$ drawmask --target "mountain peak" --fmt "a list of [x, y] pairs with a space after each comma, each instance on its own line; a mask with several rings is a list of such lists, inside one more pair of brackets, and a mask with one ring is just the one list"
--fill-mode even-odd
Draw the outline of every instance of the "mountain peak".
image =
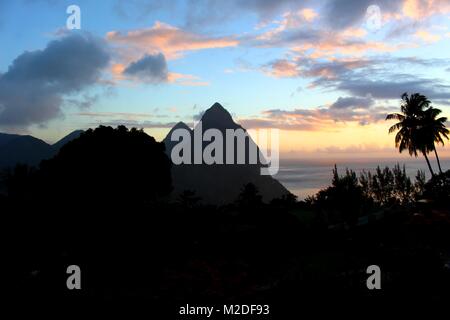
[[62, 146], [71, 141], [79, 137], [84, 131], [85, 130], [75, 130], [70, 133], [52, 145], [52, 146], [55, 150], [59, 150]]
[[191, 130], [187, 124], [182, 121], [179, 121], [179, 122], [175, 124], [171, 130], [172, 131], [176, 129], [184, 129]]
[[171, 149], [175, 143], [171, 141], [171, 138], [170, 138], [173, 132], [178, 129], [184, 129], [189, 131], [190, 132], [191, 132], [191, 128], [185, 123], [182, 121], [180, 121], [174, 125], [166, 136], [162, 141], [164, 143], [165, 143], [168, 150], [172, 150]]
[[219, 102], [215, 102], [210, 108], [210, 109], [214, 109], [223, 111], [227, 111], [226, 110]]
[[204, 127], [207, 128], [234, 128], [238, 126], [233, 120], [231, 115], [220, 103], [216, 102], [208, 109], [204, 113], [201, 119]]
[[231, 117], [231, 116], [229, 113], [220, 103], [216, 102], [210, 107], [210, 108], [205, 111], [204, 115], [208, 113], [213, 113], [227, 115]]

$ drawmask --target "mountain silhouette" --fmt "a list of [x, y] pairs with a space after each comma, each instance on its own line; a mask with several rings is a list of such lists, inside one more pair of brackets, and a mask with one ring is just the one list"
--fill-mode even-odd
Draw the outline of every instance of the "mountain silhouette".
[[62, 146], [71, 141], [79, 137], [84, 131], [82, 130], [75, 130], [58, 141], [51, 146], [55, 153], [56, 154]]
[[175, 141], [171, 141], [171, 139], [170, 138], [174, 131], [178, 129], [188, 130], [190, 132], [192, 137], [192, 131], [189, 127], [188, 125], [181, 121], [180, 121], [171, 129], [165, 138], [162, 142], [165, 144], [166, 148], [166, 150], [172, 150], [172, 148], [178, 143]]
[[[235, 164], [188, 164], [174, 165], [172, 168], [172, 176], [174, 188], [173, 196], [176, 197], [183, 193], [185, 190], [194, 191], [196, 195], [202, 198], [204, 202], [212, 204], [224, 204], [234, 202], [237, 198], [243, 186], [249, 183], [255, 185], [262, 197], [263, 201], [267, 202], [274, 199], [290, 193], [284, 186], [271, 176], [261, 175], [260, 169], [263, 167], [262, 155], [259, 151], [259, 160], [257, 164], [248, 164], [248, 157], [250, 144], [255, 144], [251, 138], [245, 145], [246, 164], [236, 164], [237, 147], [235, 143]], [[245, 129], [235, 122], [229, 112], [219, 103], [216, 103], [203, 113], [201, 120], [203, 132], [212, 128], [220, 130], [225, 138], [226, 129]], [[183, 128], [190, 131], [192, 138], [193, 132], [184, 122], [180, 122], [171, 129], [169, 133], [163, 141], [166, 146], [166, 151], [170, 157], [172, 149], [178, 142], [171, 140], [171, 135], [175, 129]], [[223, 153], [225, 159], [226, 151], [226, 143], [224, 138], [224, 148]], [[208, 142], [203, 142], [203, 148], [210, 143]], [[260, 149], [255, 145], [256, 149]]]
[[44, 141], [29, 135], [23, 135], [0, 133], [0, 168], [11, 167], [19, 163], [36, 166], [44, 159], [48, 159], [54, 156], [64, 144], [76, 138], [81, 134], [82, 130], [76, 130], [66, 136], [54, 144], [52, 145], [45, 142]]
[[235, 123], [232, 117], [228, 111], [220, 104], [216, 102], [216, 103], [204, 112], [201, 119], [203, 124], [203, 129], [207, 129], [214, 128], [221, 130], [226, 129], [235, 129], [242, 128], [241, 126]]

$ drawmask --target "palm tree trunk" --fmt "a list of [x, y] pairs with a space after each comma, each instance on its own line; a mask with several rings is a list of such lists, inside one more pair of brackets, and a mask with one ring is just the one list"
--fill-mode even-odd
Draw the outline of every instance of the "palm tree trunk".
[[434, 148], [435, 155], [436, 157], [439, 170], [440, 174], [441, 174], [443, 173], [441, 167], [439, 158], [437, 152], [436, 148]]
[[431, 173], [432, 177], [434, 177], [434, 173], [431, 166], [430, 162], [426, 153], [427, 152], [423, 152], [423, 154], [426, 160], [428, 166]]

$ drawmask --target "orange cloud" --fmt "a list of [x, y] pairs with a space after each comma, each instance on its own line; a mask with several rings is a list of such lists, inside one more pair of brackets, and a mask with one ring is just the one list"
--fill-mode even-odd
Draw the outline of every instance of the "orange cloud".
[[307, 43], [295, 46], [291, 49], [295, 52], [303, 53], [307, 51], [313, 51], [309, 56], [316, 58], [326, 57], [333, 58], [336, 54], [352, 56], [360, 56], [368, 51], [385, 52], [391, 52], [396, 50], [399, 46], [393, 46], [386, 43], [374, 41], [349, 41], [348, 38], [337, 35], [333, 36], [328, 36], [318, 40], [317, 42]]
[[308, 22], [310, 22], [314, 20], [318, 15], [314, 10], [309, 8], [305, 8], [300, 11], [300, 13], [304, 19]]
[[281, 130], [296, 131], [318, 131], [329, 132], [339, 130], [350, 126], [363, 127], [370, 124], [375, 124], [379, 122], [384, 122], [387, 113], [387, 108], [383, 107], [372, 107], [373, 101], [370, 97], [364, 98], [359, 98], [347, 97], [345, 98], [339, 98], [336, 102], [325, 107], [320, 107], [312, 109], [305, 109], [283, 110], [278, 109], [263, 111], [262, 116], [251, 118], [247, 118], [239, 119], [239, 123], [248, 129], [261, 128], [276, 128]]
[[208, 37], [185, 31], [167, 24], [159, 22], [155, 22], [153, 26], [149, 28], [139, 29], [124, 33], [117, 31], [112, 31], [107, 33], [106, 37], [108, 41], [131, 48], [140, 50], [140, 55], [143, 52], [151, 54], [157, 52], [161, 52], [165, 55], [167, 59], [173, 59], [182, 56], [184, 52], [214, 48], [220, 48], [237, 46], [239, 42], [235, 39], [230, 37]]
[[299, 75], [299, 70], [297, 64], [294, 63], [287, 60], [278, 60], [271, 64], [269, 69], [264, 70], [265, 72], [266, 73], [270, 75], [278, 78], [285, 77], [295, 77]]
[[430, 43], [439, 41], [441, 38], [439, 35], [433, 34], [427, 31], [423, 30], [420, 30], [415, 33], [415, 35], [418, 39], [419, 38], [424, 41]]
[[193, 75], [176, 73], [169, 73], [168, 78], [168, 82], [180, 85], [187, 86], [208, 86], [209, 82], [204, 81], [200, 81], [199, 77]]
[[411, 18], [415, 20], [422, 20], [431, 16], [438, 14], [445, 14], [450, 13], [450, 2], [447, 0], [405, 0], [403, 4], [403, 13], [406, 17]]
[[341, 55], [360, 56], [368, 51], [385, 52], [390, 52], [396, 50], [402, 46], [400, 44], [392, 45], [385, 42], [377, 41], [366, 41], [367, 31], [361, 28], [350, 27], [343, 30], [327, 30], [319, 27], [315, 28], [305, 24], [305, 20], [303, 14], [310, 18], [315, 15], [305, 9], [297, 13], [284, 13], [282, 21], [276, 21], [276, 26], [269, 30], [258, 35], [254, 38], [256, 42], [256, 46], [265, 47], [286, 47], [290, 48], [295, 52], [306, 53], [312, 58], [332, 57], [337, 54]]

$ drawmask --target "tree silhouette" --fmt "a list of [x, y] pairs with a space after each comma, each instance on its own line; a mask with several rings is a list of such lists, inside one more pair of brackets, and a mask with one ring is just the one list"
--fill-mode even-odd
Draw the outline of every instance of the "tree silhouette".
[[400, 153], [407, 149], [411, 156], [417, 156], [420, 151], [424, 156], [432, 176], [435, 176], [427, 155], [429, 152], [434, 150], [434, 142], [437, 138], [436, 133], [440, 139], [441, 131], [437, 132], [435, 127], [436, 123], [441, 121], [441, 119], [435, 119], [437, 115], [435, 109], [430, 107], [430, 102], [426, 96], [416, 93], [409, 95], [405, 92], [402, 96], [401, 113], [393, 113], [387, 115], [386, 120], [390, 120], [394, 119], [400, 121], [389, 128], [389, 134], [398, 131], [395, 137], [395, 145], [399, 150]]
[[185, 190], [179, 195], [178, 199], [178, 203], [182, 206], [181, 207], [189, 210], [195, 208], [199, 203], [201, 199], [200, 197], [196, 196], [196, 195], [195, 191], [189, 190]]
[[436, 108], [431, 107], [423, 112], [421, 123], [420, 136], [425, 140], [424, 143], [429, 151], [434, 151], [437, 160], [439, 171], [441, 174], [443, 173], [437, 151], [435, 145], [436, 143], [444, 145], [444, 141], [443, 138], [448, 139], [449, 130], [445, 127], [446, 117], [438, 117], [442, 111]]
[[336, 164], [333, 169], [333, 174], [332, 185], [318, 192], [311, 200], [314, 207], [320, 212], [325, 213], [327, 220], [334, 223], [344, 221], [351, 226], [355, 225], [360, 214], [363, 210], [367, 203], [368, 198], [365, 195], [362, 187], [358, 184], [358, 180], [355, 172], [351, 170], [347, 169], [344, 175], [340, 176]]
[[258, 207], [262, 204], [262, 196], [260, 195], [258, 190], [256, 186], [252, 183], [247, 183], [249, 184], [244, 185], [241, 192], [238, 197], [237, 201], [236, 201], [238, 205], [239, 206], [243, 208], [250, 208], [254, 209]]
[[128, 130], [124, 125], [115, 128], [100, 126], [94, 130], [89, 129], [78, 138], [66, 144], [54, 158], [42, 162], [41, 169], [42, 179], [51, 193], [58, 199], [76, 203], [80, 202], [113, 207], [117, 204], [126, 205], [139, 202], [153, 201], [168, 194], [171, 190], [171, 184], [170, 161], [164, 152], [164, 144], [156, 142], [154, 138], [149, 136], [141, 130], [134, 129]]

